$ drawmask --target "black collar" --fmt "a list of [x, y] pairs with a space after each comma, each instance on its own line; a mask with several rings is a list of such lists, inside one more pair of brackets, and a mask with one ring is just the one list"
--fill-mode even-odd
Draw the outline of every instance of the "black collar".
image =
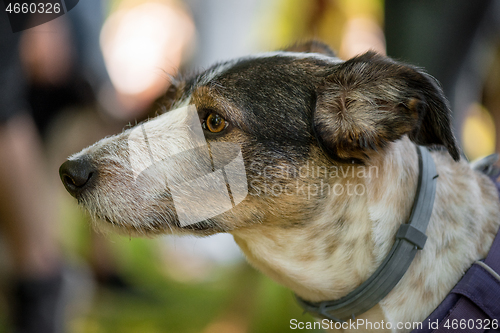
[[425, 233], [432, 213], [436, 189], [436, 180], [438, 176], [434, 162], [427, 148], [417, 145], [417, 150], [419, 165], [419, 173], [416, 197], [408, 223], [401, 225], [396, 235], [394, 244], [386, 258], [378, 268], [368, 279], [352, 292], [337, 300], [318, 302], [308, 302], [296, 296], [299, 305], [307, 312], [339, 322], [351, 319], [367, 311], [381, 301], [396, 285], [404, 275], [414, 258], [417, 251], [423, 249], [427, 238]]

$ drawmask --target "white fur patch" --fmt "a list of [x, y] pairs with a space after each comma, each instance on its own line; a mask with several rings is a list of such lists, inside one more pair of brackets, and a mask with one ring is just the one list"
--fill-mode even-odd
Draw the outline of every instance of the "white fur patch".
[[[132, 129], [128, 138], [129, 155], [130, 163], [135, 179], [146, 169], [155, 163], [160, 162], [169, 157], [194, 148], [206, 146], [206, 143], [195, 106], [189, 105], [166, 113], [154, 119], [139, 125]], [[168, 170], [164, 170], [168, 173], [173, 173], [174, 171]]]
[[259, 53], [244, 59], [272, 58], [276, 56], [293, 58], [298, 59], [315, 59], [320, 60], [334, 64], [338, 64], [344, 62], [344, 61], [338, 58], [318, 53], [308, 53], [298, 52], [278, 51], [273, 52], [269, 52]]

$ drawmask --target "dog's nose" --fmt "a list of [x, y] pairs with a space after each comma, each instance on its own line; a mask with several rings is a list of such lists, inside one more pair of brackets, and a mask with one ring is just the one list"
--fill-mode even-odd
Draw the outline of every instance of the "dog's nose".
[[79, 158], [81, 159], [69, 160], [62, 164], [59, 170], [60, 177], [65, 187], [70, 194], [75, 197], [89, 186], [96, 174], [96, 170], [90, 162], [89, 158]]

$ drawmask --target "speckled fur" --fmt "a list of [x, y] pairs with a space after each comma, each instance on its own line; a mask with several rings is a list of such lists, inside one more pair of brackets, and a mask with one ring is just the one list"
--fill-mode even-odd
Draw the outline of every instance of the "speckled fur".
[[[71, 159], [90, 158], [99, 173], [87, 191], [78, 196], [79, 203], [92, 214], [98, 225], [115, 231], [141, 235], [169, 233], [204, 236], [219, 232], [230, 232], [252, 265], [308, 301], [332, 300], [344, 296], [358, 286], [372, 274], [388, 253], [399, 225], [408, 221], [416, 190], [418, 167], [415, 143], [447, 148], [431, 151], [439, 174], [434, 208], [427, 232], [428, 239], [424, 250], [420, 251], [401, 281], [377, 306], [360, 317], [394, 322], [422, 321], [430, 314], [474, 261], [485, 256], [499, 227], [500, 205], [494, 185], [487, 177], [473, 170], [459, 155], [449, 124], [449, 109], [437, 84], [422, 71], [371, 53], [343, 62], [333, 57], [323, 45], [312, 43], [298, 46], [293, 51], [314, 50], [325, 54], [281, 52], [246, 58], [217, 65], [198, 76], [179, 81], [160, 101], [160, 110], [192, 104], [197, 107], [201, 119], [214, 110], [230, 122], [228, 129], [219, 135], [206, 134], [207, 142], [231, 142], [239, 145], [243, 153], [250, 193], [245, 200], [230, 211], [196, 225], [179, 228], [168, 192], [160, 193], [132, 181], [127, 141], [130, 130], [103, 140], [75, 155]], [[329, 192], [335, 185], [344, 188], [359, 186], [364, 191], [352, 195]], [[270, 187], [297, 190], [290, 193], [268, 193]], [[178, 130], [175, 120], [156, 132]], [[300, 173], [301, 167], [315, 172]]]

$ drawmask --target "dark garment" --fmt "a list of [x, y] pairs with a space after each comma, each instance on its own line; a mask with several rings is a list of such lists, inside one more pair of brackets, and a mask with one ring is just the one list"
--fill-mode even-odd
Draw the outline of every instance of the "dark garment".
[[[422, 329], [413, 330], [412, 333], [420, 333], [469, 332], [479, 333], [486, 332], [500, 332], [500, 280], [498, 275], [500, 275], [500, 231], [496, 237], [485, 260], [483, 262], [493, 270], [497, 275], [491, 272], [480, 264], [474, 263], [453, 289], [437, 308], [424, 320]], [[470, 327], [463, 329], [457, 328], [453, 329], [453, 322], [460, 324], [461, 320], [465, 325], [470, 325]], [[500, 184], [495, 177], [494, 181], [500, 196]], [[440, 322], [437, 329], [430, 324]], [[479, 328], [479, 326], [484, 326], [489, 322], [488, 328]], [[468, 321], [472, 319], [474, 322]], [[451, 327], [443, 327], [446, 325]]]
[[[19, 41], [23, 32], [13, 33], [7, 17], [0, 19], [0, 124], [17, 114], [28, 113], [32, 116], [36, 126], [43, 138], [49, 125], [60, 112], [72, 107], [96, 106], [98, 91], [103, 87], [110, 84], [104, 61], [99, 45], [99, 36], [103, 18], [101, 0], [88, 0], [76, 2], [74, 0], [70, 3], [75, 7], [62, 17], [57, 19], [64, 19], [69, 32], [71, 45], [75, 51], [73, 55], [72, 66], [66, 80], [56, 84], [40, 82], [28, 82], [22, 67], [19, 52]], [[65, 1], [67, 8], [69, 2]], [[30, 29], [25, 31], [30, 34]]]
[[19, 45], [20, 33], [13, 33], [9, 24], [7, 17], [0, 17], [0, 124], [4, 122], [15, 114], [28, 111], [28, 106], [26, 100], [26, 85], [19, 55]]

